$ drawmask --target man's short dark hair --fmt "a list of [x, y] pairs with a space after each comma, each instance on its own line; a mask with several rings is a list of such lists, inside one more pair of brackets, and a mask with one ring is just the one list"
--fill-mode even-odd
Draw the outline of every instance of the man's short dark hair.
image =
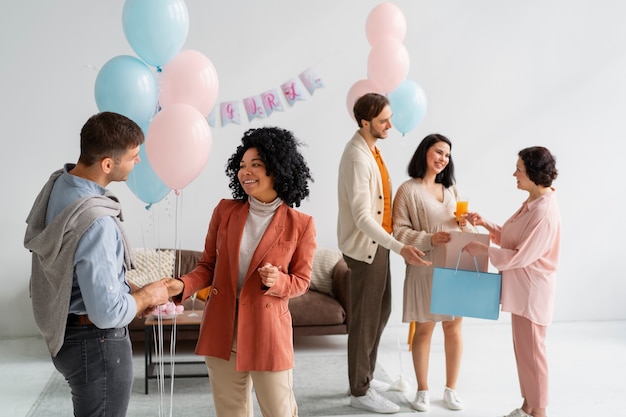
[[362, 119], [370, 122], [380, 114], [389, 103], [388, 99], [384, 96], [376, 93], [367, 93], [357, 99], [353, 107], [354, 115], [359, 127], [362, 127]]
[[144, 142], [144, 134], [140, 127], [133, 121], [127, 117], [117, 113], [109, 112], [101, 112], [90, 117], [81, 129], [80, 138], [80, 146], [81, 150], [79, 162], [87, 166], [91, 166], [108, 157], [117, 160], [129, 150], [140, 145]]

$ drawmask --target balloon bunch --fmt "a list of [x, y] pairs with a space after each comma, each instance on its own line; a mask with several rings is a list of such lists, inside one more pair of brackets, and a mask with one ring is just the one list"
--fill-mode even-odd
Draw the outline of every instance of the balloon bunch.
[[211, 132], [206, 118], [216, 103], [218, 92], [218, 79], [215, 67], [207, 57], [195, 50], [182, 50], [189, 31], [189, 14], [184, 0], [126, 0], [123, 8], [122, 21], [125, 37], [138, 57], [126, 55], [117, 56], [111, 59], [99, 70], [95, 85], [95, 99], [99, 111], [111, 111], [125, 115], [142, 127], [147, 139], [140, 149], [140, 162], [131, 173], [127, 183], [132, 192], [149, 206], [163, 199], [172, 189], [178, 191], [186, 186], [198, 176], [207, 163], [212, 144]]
[[406, 79], [408, 74], [410, 61], [409, 53], [403, 43], [407, 29], [406, 19], [402, 11], [392, 3], [381, 3], [372, 9], [366, 21], [366, 35], [371, 48], [367, 61], [368, 77], [355, 82], [348, 91], [346, 103], [349, 114], [354, 118], [353, 111], [354, 102], [364, 94], [372, 92], [388, 95], [393, 114], [392, 123], [403, 135], [417, 126], [423, 118], [426, 110], [426, 99], [424, 91], [417, 83]]

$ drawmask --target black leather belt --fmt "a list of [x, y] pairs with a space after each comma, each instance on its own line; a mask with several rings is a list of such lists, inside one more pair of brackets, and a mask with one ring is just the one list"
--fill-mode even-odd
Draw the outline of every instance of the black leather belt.
[[89, 319], [87, 315], [86, 315], [69, 314], [67, 320], [67, 325], [70, 326], [95, 326], [95, 324]]

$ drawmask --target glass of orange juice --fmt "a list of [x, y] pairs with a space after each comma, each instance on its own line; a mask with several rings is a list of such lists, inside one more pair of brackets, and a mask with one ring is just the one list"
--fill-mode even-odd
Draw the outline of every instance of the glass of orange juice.
[[463, 196], [459, 196], [456, 203], [456, 220], [461, 222], [462, 218], [461, 216], [467, 213], [469, 200], [468, 198]]

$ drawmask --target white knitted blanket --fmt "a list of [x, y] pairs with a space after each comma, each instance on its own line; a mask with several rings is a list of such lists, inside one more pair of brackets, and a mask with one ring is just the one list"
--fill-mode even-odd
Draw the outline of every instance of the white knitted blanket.
[[132, 248], [135, 263], [137, 268], [133, 270], [127, 271], [126, 276], [127, 280], [131, 283], [141, 287], [151, 282], [153, 282], [165, 277], [172, 277], [174, 271], [175, 255], [174, 250], [158, 249]]

